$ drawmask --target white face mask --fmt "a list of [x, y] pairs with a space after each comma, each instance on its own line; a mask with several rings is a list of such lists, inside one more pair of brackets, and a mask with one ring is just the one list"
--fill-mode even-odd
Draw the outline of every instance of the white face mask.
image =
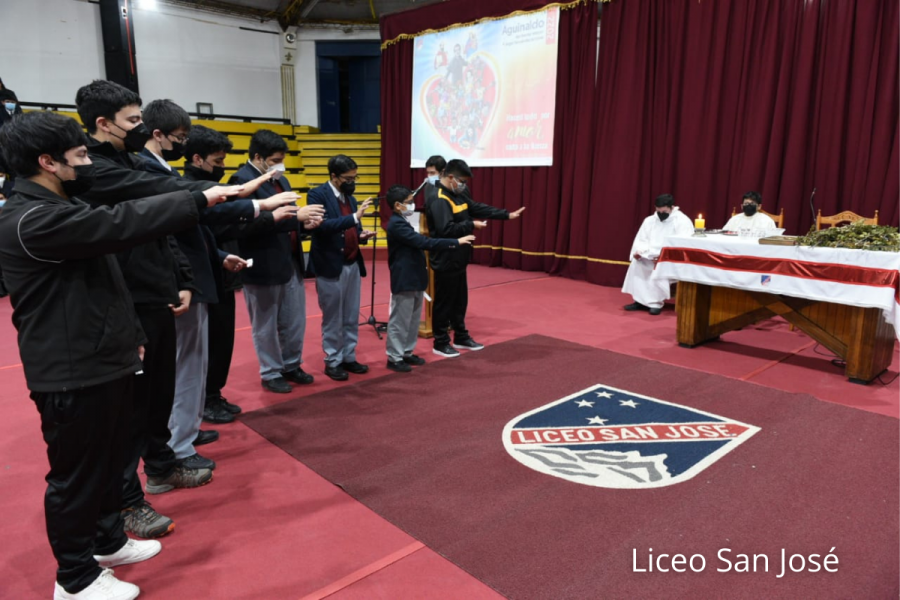
[[428, 180], [430, 184], [435, 185], [439, 179], [439, 175], [431, 175], [433, 176], [428, 176], [427, 179]]
[[415, 211], [415, 204], [404, 204], [404, 209], [401, 214], [405, 217], [411, 216]]
[[284, 163], [277, 163], [277, 164], [269, 166], [267, 172], [275, 171], [275, 177], [281, 177], [286, 170]]

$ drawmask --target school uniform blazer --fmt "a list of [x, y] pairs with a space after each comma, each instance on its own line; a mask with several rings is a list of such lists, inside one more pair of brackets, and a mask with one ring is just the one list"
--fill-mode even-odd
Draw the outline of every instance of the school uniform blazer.
[[[302, 249], [298, 250], [299, 256], [294, 256], [289, 229], [296, 232], [299, 237], [303, 232], [302, 223], [294, 219], [283, 225], [279, 223], [274, 226], [275, 231], [269, 230], [257, 234], [239, 238], [240, 256], [245, 259], [253, 259], [254, 263], [253, 267], [242, 272], [243, 283], [255, 285], [282, 285], [290, 281], [296, 266], [302, 266]], [[252, 166], [246, 163], [228, 180], [231, 185], [241, 185], [256, 178], [261, 174]], [[278, 193], [271, 181], [267, 181], [258, 188], [253, 197], [257, 199], [270, 198]], [[291, 191], [291, 187], [286, 177], [281, 177], [278, 181], [283, 191]], [[300, 277], [304, 269], [299, 268]]]
[[[330, 184], [327, 182], [309, 191], [307, 205], [319, 204], [325, 207], [325, 217], [321, 225], [312, 231], [312, 240], [310, 258], [315, 274], [330, 278], [338, 278], [344, 265], [344, 231], [355, 226], [358, 236], [362, 231], [362, 225], [356, 222], [353, 215], [359, 208], [354, 196], [347, 197], [352, 213], [346, 216], [342, 215], [338, 198], [336, 197]], [[356, 261], [359, 267], [361, 277], [367, 276], [362, 253], [358, 252]], [[365, 245], [367, 241], [359, 240], [359, 246]]]

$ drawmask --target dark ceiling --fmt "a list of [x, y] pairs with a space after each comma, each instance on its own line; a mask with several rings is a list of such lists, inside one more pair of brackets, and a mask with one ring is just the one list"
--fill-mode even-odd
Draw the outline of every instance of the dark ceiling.
[[384, 15], [439, 2], [444, 0], [163, 0], [167, 3], [203, 10], [254, 18], [262, 21], [277, 20], [284, 30], [291, 26], [301, 26], [305, 23], [314, 24], [328, 23], [345, 24], [376, 24], [379, 18]]

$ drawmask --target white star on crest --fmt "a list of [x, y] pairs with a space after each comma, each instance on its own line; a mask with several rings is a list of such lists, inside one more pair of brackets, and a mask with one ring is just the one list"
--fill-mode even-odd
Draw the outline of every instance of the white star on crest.
[[605, 425], [605, 424], [608, 419], [603, 419], [598, 416], [592, 418], [588, 418], [589, 424]]
[[629, 400], [625, 401], [620, 401], [620, 406], [627, 406], [633, 408], [635, 408], [639, 405], [633, 400]]
[[580, 407], [592, 407], [595, 402], [583, 400], [579, 401], [577, 401], [577, 406]]
[[612, 394], [608, 392], [595, 392], [596, 395], [600, 398], [611, 398]]

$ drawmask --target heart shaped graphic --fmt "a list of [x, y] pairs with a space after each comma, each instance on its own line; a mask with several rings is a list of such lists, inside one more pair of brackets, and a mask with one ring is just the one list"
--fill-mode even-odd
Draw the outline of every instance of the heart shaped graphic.
[[484, 52], [476, 52], [467, 59], [457, 56], [439, 67], [439, 72], [427, 80], [421, 89], [420, 96], [421, 109], [433, 131], [442, 138], [459, 155], [468, 157], [477, 149], [484, 149], [483, 136], [488, 131], [496, 113], [500, 94], [499, 71], [496, 67], [494, 59]]

